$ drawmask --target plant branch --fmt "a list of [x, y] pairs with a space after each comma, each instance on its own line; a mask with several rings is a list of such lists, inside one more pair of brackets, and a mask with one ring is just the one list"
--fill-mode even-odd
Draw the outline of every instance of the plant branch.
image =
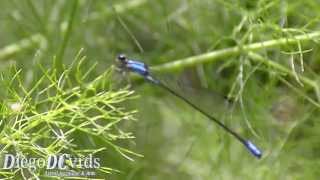
[[[289, 69], [284, 66], [262, 56], [258, 54], [253, 52], [249, 52], [248, 55], [251, 59], [262, 63], [275, 69], [292, 77], [293, 78], [295, 78], [295, 72]], [[320, 95], [319, 88], [317, 82], [304, 76], [299, 75], [299, 79], [300, 79], [302, 83], [314, 89], [315, 92], [319, 100], [319, 93]]]
[[157, 66], [151, 67], [152, 70], [155, 71], [163, 72], [172, 71], [201, 64], [205, 63], [218, 61], [220, 59], [230, 56], [239, 54], [243, 52], [244, 50], [245, 52], [256, 51], [262, 49], [269, 48], [277, 46], [298, 43], [302, 41], [306, 41], [315, 40], [316, 38], [320, 38], [320, 31], [315, 31], [317, 32], [302, 34], [304, 35], [298, 35], [288, 38], [282, 38], [271, 40], [254, 43], [241, 46], [237, 46], [229, 48], [214, 51], [194, 56], [188, 57], [183, 59], [177, 60], [170, 62]]
[[46, 42], [45, 38], [41, 35], [40, 34], [36, 34], [21, 40], [17, 42], [0, 49], [0, 60], [4, 60], [8, 59], [12, 56], [26, 49], [28, 49], [34, 46], [35, 44], [40, 46], [40, 48], [44, 48], [46, 46]]

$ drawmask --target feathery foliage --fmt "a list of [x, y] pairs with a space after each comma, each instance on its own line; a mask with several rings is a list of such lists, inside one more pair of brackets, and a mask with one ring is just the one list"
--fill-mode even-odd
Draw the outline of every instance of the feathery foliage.
[[[102, 159], [103, 165], [99, 178], [120, 179], [315, 179], [319, 177], [319, 119], [320, 95], [319, 26], [320, 8], [318, 0], [291, 1], [287, 0], [181, 0], [120, 0], [98, 1], [83, 0], [57, 1], [14, 0], [0, 2], [2, 9], [0, 13], [0, 63], [1, 79], [0, 86], [1, 108], [1, 155], [10, 152], [44, 157], [51, 153], [68, 152], [78, 156], [91, 152]], [[118, 53], [125, 53], [129, 57], [140, 59], [150, 65], [152, 70], [179, 80], [199, 91], [195, 97], [199, 97], [198, 104], [209, 105], [212, 114], [220, 114], [223, 122], [261, 147], [264, 154], [261, 160], [254, 160], [240, 144], [181, 101], [152, 86], [132, 80], [132, 86], [128, 89], [113, 90], [111, 67]], [[223, 94], [233, 99], [233, 107], [227, 111], [221, 111], [216, 107], [221, 105], [207, 97], [208, 93], [200, 93], [203, 88]], [[18, 168], [17, 172], [0, 170], [2, 177], [14, 176], [25, 178], [42, 174], [38, 171], [34, 174]], [[133, 89], [143, 97], [128, 101], [133, 96], [129, 89]], [[102, 173], [116, 172], [107, 175]]]

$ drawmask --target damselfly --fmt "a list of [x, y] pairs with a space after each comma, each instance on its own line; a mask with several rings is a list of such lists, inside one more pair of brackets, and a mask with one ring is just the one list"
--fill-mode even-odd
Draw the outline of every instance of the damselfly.
[[179, 98], [192, 107], [201, 113], [209, 119], [217, 124], [243, 144], [249, 151], [253, 155], [258, 158], [262, 157], [262, 153], [256, 145], [255, 145], [250, 141], [245, 139], [237, 133], [228, 127], [216, 118], [209, 114], [204, 111], [197, 106], [189, 100], [170, 88], [165, 84], [151, 74], [147, 65], [141, 61], [128, 59], [125, 55], [121, 54], [117, 57], [117, 59], [120, 65], [120, 68], [125, 71], [133, 72], [141, 76], [147, 81], [164, 89], [169, 92], [173, 95]]

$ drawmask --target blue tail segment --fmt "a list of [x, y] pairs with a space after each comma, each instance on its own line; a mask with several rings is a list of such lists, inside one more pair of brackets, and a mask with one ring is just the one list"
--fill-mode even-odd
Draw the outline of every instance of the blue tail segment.
[[259, 150], [257, 146], [256, 146], [250, 141], [248, 140], [244, 142], [244, 144], [246, 147], [251, 153], [252, 154], [256, 157], [259, 158], [261, 158], [262, 154], [261, 150]]

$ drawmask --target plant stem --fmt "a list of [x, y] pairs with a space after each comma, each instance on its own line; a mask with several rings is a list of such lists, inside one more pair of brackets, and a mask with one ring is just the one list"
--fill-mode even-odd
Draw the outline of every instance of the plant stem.
[[[249, 52], [248, 55], [251, 59], [262, 63], [275, 69], [292, 77], [293, 78], [295, 78], [295, 74], [294, 71], [291, 70], [282, 65], [277, 63], [258, 54], [253, 52]], [[317, 82], [306, 77], [299, 75], [299, 79], [300, 79], [302, 83], [314, 89], [315, 92], [317, 96], [318, 100], [320, 100], [320, 96], [319, 98], [320, 93], [319, 88]]]
[[59, 52], [57, 56], [56, 65], [57, 70], [59, 71], [63, 69], [63, 58], [65, 50], [70, 38], [72, 30], [73, 22], [75, 18], [77, 7], [78, 9], [78, 0], [74, 0], [72, 6], [72, 7], [69, 18], [68, 23], [68, 25], [65, 33], [64, 34], [63, 40]]
[[46, 42], [45, 38], [41, 35], [40, 34], [36, 34], [24, 39], [23, 39], [18, 42], [7, 46], [1, 49], [0, 50], [0, 60], [4, 60], [8, 59], [12, 56], [16, 54], [17, 54], [23, 50], [33, 47], [36, 44], [40, 46], [46, 46]]
[[297, 43], [301, 41], [308, 41], [313, 40], [316, 38], [320, 38], [320, 31], [316, 31], [316, 32], [304, 34], [302, 35], [298, 35], [288, 38], [282, 38], [271, 40], [254, 43], [246, 45], [241, 46], [243, 47], [237, 46], [233, 47], [214, 51], [194, 56], [189, 57], [171, 62], [166, 63], [158, 66], [150, 67], [154, 71], [162, 71], [160, 72], [172, 71], [201, 64], [205, 63], [218, 61], [218, 60], [228, 56], [235, 55], [239, 54], [243, 52], [255, 51], [268, 48], [277, 46], [290, 44]]

